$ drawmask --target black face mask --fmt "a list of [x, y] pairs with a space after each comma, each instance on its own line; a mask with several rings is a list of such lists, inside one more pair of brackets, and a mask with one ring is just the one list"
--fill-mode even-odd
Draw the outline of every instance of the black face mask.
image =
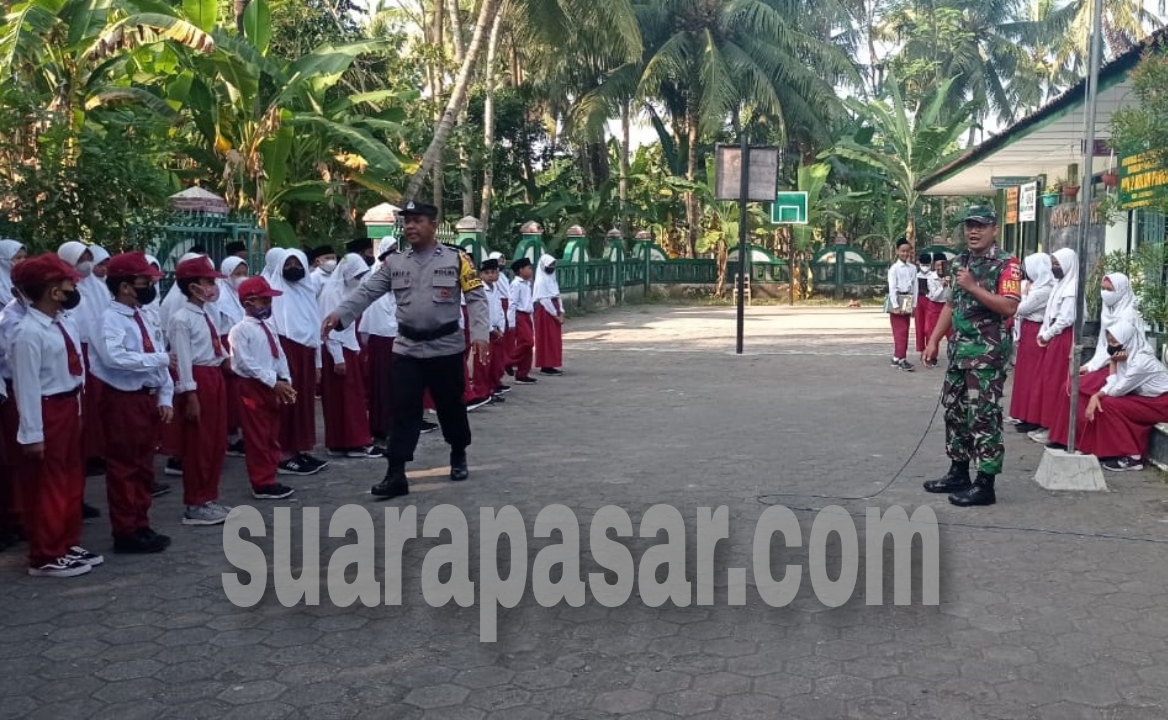
[[374, 258], [367, 256], [362, 256], [362, 258], [365, 262], [368, 267], [372, 267], [375, 261]]
[[293, 267], [284, 270], [282, 275], [284, 279], [290, 282], [296, 282], [304, 279], [306, 273], [303, 268]]
[[1052, 266], [1052, 273], [1055, 279], [1063, 279], [1064, 275], [1064, 272], [1062, 268], [1058, 266]]
[[134, 287], [136, 298], [139, 305], [144, 306], [151, 304], [157, 298], [157, 290], [155, 286], [153, 285], [143, 288]]
[[68, 291], [63, 291], [65, 294], [65, 298], [63, 304], [64, 309], [69, 310], [76, 308], [80, 304], [81, 298], [81, 293], [75, 289]]
[[555, 268], [553, 267], [545, 267], [544, 270], [546, 274], [552, 274], [555, 272]]
[[1124, 351], [1123, 345], [1116, 345], [1114, 346], [1110, 345], [1107, 347], [1107, 351], [1110, 356], [1113, 356]]

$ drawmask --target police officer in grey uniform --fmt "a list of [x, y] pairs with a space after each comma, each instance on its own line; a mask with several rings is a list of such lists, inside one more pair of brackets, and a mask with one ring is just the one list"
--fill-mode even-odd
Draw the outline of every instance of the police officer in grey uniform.
[[423, 391], [429, 387], [446, 443], [450, 444], [450, 480], [460, 481], [468, 478], [466, 450], [472, 439], [464, 399], [464, 335], [460, 328], [461, 300], [465, 296], [469, 314], [472, 351], [485, 358], [489, 353], [489, 312], [484, 288], [471, 260], [459, 249], [436, 242], [437, 208], [412, 201], [401, 211], [408, 250], [389, 253], [382, 265], [323, 322], [322, 335], [356, 321], [363, 311], [380, 297], [392, 290], [397, 304], [398, 335], [393, 348], [394, 429], [388, 447], [389, 466], [384, 480], [372, 488], [370, 493], [382, 500], [409, 494], [405, 465], [413, 459], [421, 428]]

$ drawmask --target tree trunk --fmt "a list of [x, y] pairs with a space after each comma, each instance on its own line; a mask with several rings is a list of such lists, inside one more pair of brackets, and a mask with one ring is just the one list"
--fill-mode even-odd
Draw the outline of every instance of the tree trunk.
[[[689, 139], [687, 166], [687, 180], [692, 183], [696, 179], [697, 149], [699, 134], [699, 124], [696, 104], [695, 106], [691, 100], [691, 106], [688, 110], [687, 117], [687, 127]], [[691, 191], [686, 191], [685, 199], [688, 229], [687, 233], [690, 257], [697, 258], [698, 224], [698, 204], [696, 195]]]
[[619, 192], [620, 208], [620, 226], [622, 237], [627, 238], [629, 234], [628, 189], [630, 167], [631, 105], [631, 101], [623, 101], [620, 108], [622, 137], [621, 144]]
[[[469, 155], [466, 149], [465, 141], [459, 141], [459, 148], [460, 178], [462, 193], [462, 216], [474, 216], [474, 204], [473, 181]], [[451, 38], [455, 63], [461, 66], [464, 59], [464, 50], [461, 21], [458, 0], [446, 0], [446, 12], [450, 20]], [[457, 125], [461, 127], [466, 121], [466, 113], [465, 108], [459, 114]]]
[[452, 45], [454, 53], [454, 59], [457, 64], [461, 65], [464, 59], [464, 51], [463, 38], [460, 13], [459, 11], [458, 0], [446, 0], [447, 6], [446, 10], [450, 20]]
[[493, 189], [494, 110], [494, 99], [496, 87], [496, 62], [499, 38], [503, 14], [499, 12], [494, 19], [488, 43], [486, 61], [486, 94], [484, 108], [484, 148], [485, 152], [484, 173], [481, 202], [481, 222], [484, 238], [489, 230]]
[[483, 40], [498, 13], [500, 0], [483, 0], [472, 38], [455, 82], [444, 112], [435, 129], [434, 135], [429, 146], [423, 156], [419, 168], [411, 178], [405, 193], [405, 202], [411, 201], [415, 197], [426, 175], [438, 160], [453, 128], [455, 119], [465, 103], [471, 77], [483, 46]]
[[244, 21], [244, 16], [250, 0], [234, 0], [233, 5], [235, 25], [238, 35], [243, 36], [245, 32]]

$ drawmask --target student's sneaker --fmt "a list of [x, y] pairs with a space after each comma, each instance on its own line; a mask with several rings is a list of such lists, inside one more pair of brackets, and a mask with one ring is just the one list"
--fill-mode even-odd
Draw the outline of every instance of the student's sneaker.
[[899, 369], [906, 372], [913, 372], [915, 367], [911, 363], [906, 360], [901, 360], [899, 363]]
[[1021, 421], [1011, 416], [1008, 416], [1003, 419], [1005, 423], [1013, 425], [1017, 425], [1021, 423]]
[[182, 524], [196, 526], [206, 526], [224, 524], [230, 509], [215, 502], [209, 502], [199, 506], [188, 506], [183, 514]]
[[233, 443], [229, 444], [226, 454], [232, 457], [245, 457], [245, 450], [243, 440], [239, 439]]
[[902, 361], [896, 358], [892, 358], [890, 365], [891, 369], [899, 369]]
[[96, 519], [101, 517], [101, 513], [98, 509], [83, 502], [82, 507], [82, 516], [83, 520], [89, 520]]
[[27, 570], [29, 575], [35, 577], [51, 577], [62, 578], [73, 577], [86, 574], [92, 571], [92, 566], [78, 560], [66, 556], [38, 567], [31, 567]]
[[1020, 422], [1015, 427], [1016, 433], [1025, 434], [1041, 429], [1038, 425], [1032, 423]]
[[438, 429], [439, 425], [435, 423], [423, 420], [421, 422], [420, 434], [425, 434], [433, 432]]
[[328, 450], [330, 456], [360, 459], [377, 458], [384, 457], [384, 449], [373, 445], [361, 448], [333, 449]]
[[253, 488], [252, 494], [255, 499], [272, 499], [270, 500], [282, 499], [291, 496], [295, 491], [291, 488], [278, 483], [274, 483], [269, 485]]
[[473, 411], [491, 403], [491, 396], [486, 398], [472, 400], [467, 402], [467, 411]]
[[544, 375], [556, 376], [563, 375], [563, 371], [556, 368], [541, 368], [540, 373]]
[[489, 404], [502, 404], [506, 402], [505, 398], [504, 398], [499, 394], [493, 394], [489, 400]]
[[494, 393], [499, 395], [504, 394], [511, 391], [511, 387], [507, 385], [500, 385], [494, 389]]
[[535, 384], [539, 381], [537, 379], [529, 377], [516, 377], [515, 380], [516, 383], [525, 384]]
[[300, 455], [279, 463], [277, 470], [277, 474], [284, 475], [306, 476], [313, 475], [319, 472], [321, 468], [317, 466], [306, 464]]
[[1145, 469], [1141, 459], [1125, 456], [1121, 457], [1113, 458], [1102, 461], [1101, 465], [1105, 469], [1116, 472], [1133, 471], [1139, 471]]
[[148, 528], [144, 528], [130, 535], [120, 536], [114, 536], [114, 552], [121, 554], [151, 554], [161, 552], [169, 546], [171, 538], [156, 533]]
[[1049, 430], [1040, 428], [1040, 429], [1028, 433], [1028, 437], [1033, 441], [1041, 445], [1046, 445], [1049, 441]]
[[315, 467], [319, 470], [323, 469], [329, 465], [328, 462], [315, 457], [307, 453], [301, 453], [296, 457], [304, 464]]
[[180, 459], [171, 457], [167, 459], [164, 471], [164, 474], [181, 477], [183, 474], [182, 464]]
[[77, 560], [84, 563], [92, 567], [98, 566], [104, 564], [104, 557], [90, 552], [79, 546], [72, 546], [68, 552], [65, 558]]
[[171, 492], [171, 486], [167, 484], [155, 482], [152, 487], [152, 492], [151, 490], [152, 497], [156, 498]]

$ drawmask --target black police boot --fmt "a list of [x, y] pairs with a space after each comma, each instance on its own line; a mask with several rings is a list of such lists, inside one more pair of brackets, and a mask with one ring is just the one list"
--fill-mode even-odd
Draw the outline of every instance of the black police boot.
[[450, 479], [453, 481], [464, 481], [468, 479], [469, 473], [465, 450], [458, 451], [452, 450], [450, 458]]
[[962, 463], [952, 460], [950, 469], [945, 476], [939, 479], [925, 482], [923, 486], [926, 491], [932, 493], [953, 493], [968, 490], [971, 486], [968, 462]]
[[994, 488], [995, 476], [979, 471], [970, 488], [966, 490], [952, 494], [948, 498], [951, 504], [962, 507], [995, 505], [996, 499]]
[[370, 494], [379, 499], [387, 500], [409, 494], [409, 487], [404, 465], [391, 464], [382, 482], [371, 488]]

